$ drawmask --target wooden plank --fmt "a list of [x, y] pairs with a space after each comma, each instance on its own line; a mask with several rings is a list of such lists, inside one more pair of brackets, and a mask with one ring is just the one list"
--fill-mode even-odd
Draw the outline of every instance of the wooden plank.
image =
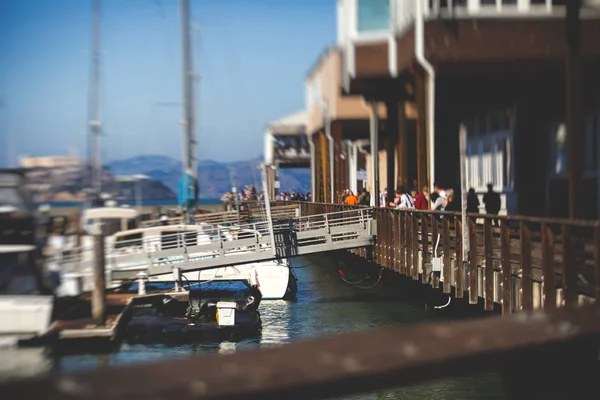
[[418, 280], [419, 276], [418, 259], [418, 245], [419, 247], [418, 238], [418, 234], [419, 234], [417, 222], [417, 217], [415, 213], [411, 213], [411, 221], [413, 229], [412, 255], [412, 280]]
[[594, 251], [594, 279], [595, 283], [594, 284], [595, 288], [596, 302], [600, 303], [600, 245], [597, 244], [600, 243], [600, 222], [597, 222], [594, 228], [594, 240], [595, 244]]
[[519, 225], [520, 235], [520, 255], [521, 277], [521, 303], [523, 312], [533, 310], [533, 306], [531, 266], [531, 231], [524, 221], [520, 221]]
[[512, 269], [510, 261], [511, 260], [510, 239], [510, 231], [508, 225], [504, 221], [501, 226], [501, 252], [502, 274], [502, 315], [512, 314]]
[[484, 221], [484, 250], [485, 258], [484, 291], [485, 309], [489, 311], [494, 311], [494, 271], [492, 254], [493, 256], [493, 235], [490, 218], [486, 218]]
[[393, 267], [392, 258], [392, 253], [394, 242], [392, 235], [392, 211], [388, 209], [385, 213], [385, 226], [386, 232], [385, 237], [386, 241], [385, 254], [386, 263], [385, 266], [390, 269], [394, 268]]
[[561, 227], [562, 239], [562, 276], [563, 294], [566, 307], [578, 306], [578, 296], [576, 291], [577, 273], [577, 266], [574, 254], [574, 245], [570, 227], [564, 223]]
[[477, 255], [477, 244], [476, 225], [474, 221], [470, 220], [469, 223], [470, 227], [470, 240], [469, 263], [469, 304], [478, 304], [478, 296]]
[[451, 265], [450, 242], [450, 224], [448, 218], [444, 216], [443, 221], [443, 232], [442, 236], [443, 242], [443, 272], [444, 276], [443, 287], [443, 292], [447, 294], [451, 293], [452, 285], [452, 270]]
[[413, 234], [413, 227], [410, 213], [406, 212], [405, 211], [406, 231], [406, 275], [410, 277], [412, 274], [412, 248], [413, 248], [412, 244], [414, 235]]
[[377, 240], [373, 250], [373, 261], [376, 263], [381, 265], [380, 257], [382, 244], [383, 228], [383, 222], [381, 216], [381, 209], [376, 207], [373, 211], [374, 218], [377, 222]]
[[422, 251], [423, 266], [422, 281], [423, 284], [428, 284], [431, 273], [431, 267], [427, 267], [427, 264], [431, 264], [431, 259], [429, 255], [429, 250], [428, 215], [420, 214], [419, 216], [421, 220], [421, 229]]
[[[352, 333], [290, 343], [280, 347], [248, 350], [227, 354], [200, 355], [58, 375], [50, 374], [0, 383], [0, 397], [4, 399], [127, 400], [135, 399], [224, 400], [320, 399], [346, 397], [352, 394], [408, 385], [442, 378], [491, 371], [503, 364], [508, 369], [530, 359], [545, 360], [541, 355], [556, 348], [568, 350], [589, 349], [584, 343], [600, 338], [600, 307], [588, 306], [572, 310], [559, 309], [543, 313], [521, 313], [506, 317], [496, 317], [451, 323], [419, 324], [407, 327]], [[582, 358], [568, 358], [567, 364], [558, 362], [554, 365], [537, 364], [526, 378], [531, 381], [521, 390], [540, 395], [527, 398], [587, 398], [595, 389], [594, 368], [585, 369], [589, 364]]]
[[455, 222], [456, 251], [456, 257], [455, 274], [456, 278], [455, 297], [458, 298], [464, 298], [464, 280], [465, 272], [463, 268], [462, 247], [462, 221], [456, 217]]
[[393, 245], [394, 263], [394, 271], [398, 273], [400, 272], [400, 243], [401, 239], [400, 234], [400, 229], [399, 214], [395, 209], [393, 215], [393, 222], [394, 238], [393, 242], [394, 246]]
[[406, 213], [402, 212], [398, 212], [399, 218], [400, 241], [399, 245], [400, 249], [399, 248], [400, 254], [400, 269], [399, 273], [402, 275], [406, 275], [407, 271], [406, 251], [407, 237], [406, 233], [407, 229], [406, 222]]
[[[432, 257], [436, 255], [439, 257], [439, 245], [437, 249], [437, 254], [435, 254], [436, 250], [436, 244], [438, 239], [439, 231], [439, 227], [438, 223], [439, 223], [438, 215], [430, 214], [431, 220], [432, 244]], [[431, 286], [434, 288], [439, 288], [439, 278], [438, 273], [434, 273], [431, 277]]]
[[555, 279], [554, 256], [554, 236], [550, 228], [546, 223], [541, 223], [542, 249], [542, 262], [543, 284], [543, 295], [544, 299], [543, 304], [544, 308], [551, 309], [556, 308], [556, 286]]

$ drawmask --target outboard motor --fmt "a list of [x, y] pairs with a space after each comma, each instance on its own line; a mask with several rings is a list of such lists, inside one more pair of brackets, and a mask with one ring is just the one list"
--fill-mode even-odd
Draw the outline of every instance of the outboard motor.
[[262, 294], [260, 290], [257, 285], [252, 285], [249, 290], [249, 296], [244, 300], [236, 300], [236, 311], [256, 311], [262, 299]]

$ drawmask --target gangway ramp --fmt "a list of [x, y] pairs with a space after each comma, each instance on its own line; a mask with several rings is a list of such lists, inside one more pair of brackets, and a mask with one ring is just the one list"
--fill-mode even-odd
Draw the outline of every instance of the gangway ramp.
[[[239, 212], [235, 210], [206, 213], [197, 213], [195, 216], [196, 223], [204, 223], [214, 225], [236, 224], [240, 221], [247, 222], [251, 221], [255, 222], [267, 220], [263, 202], [262, 208], [254, 206], [252, 207], [247, 206]], [[294, 218], [299, 215], [299, 208], [297, 203], [292, 203], [288, 205], [277, 205], [271, 207], [271, 215], [274, 220], [283, 219]], [[147, 227], [159, 225], [163, 222], [159, 219], [142, 221], [142, 227]], [[184, 220], [182, 216], [168, 218], [168, 225], [182, 224]]]
[[280, 220], [273, 223], [274, 244], [266, 221], [236, 226], [202, 225], [202, 230], [190, 230], [148, 239], [116, 242], [107, 257], [107, 268], [111, 273], [113, 279], [133, 279], [142, 270], [150, 276], [169, 274], [177, 267], [182, 273], [234, 265], [271, 260], [279, 258], [288, 258], [336, 250], [371, 246], [373, 241], [372, 216], [372, 208], [364, 208], [326, 214], [290, 218], [284, 222]]

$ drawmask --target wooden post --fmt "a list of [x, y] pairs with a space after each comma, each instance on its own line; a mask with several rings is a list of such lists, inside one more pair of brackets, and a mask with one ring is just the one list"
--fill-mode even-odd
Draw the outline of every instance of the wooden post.
[[398, 133], [398, 104], [395, 100], [386, 102], [387, 116], [387, 123], [385, 131], [386, 157], [387, 180], [386, 185], [388, 189], [388, 196], [386, 200], [387, 203], [392, 202], [394, 200], [396, 184], [397, 180], [395, 176], [395, 155], [396, 141]]
[[494, 311], [494, 281], [493, 252], [493, 236], [490, 219], [485, 217], [484, 224], [484, 252], [485, 256], [484, 291], [485, 309], [488, 311]]
[[418, 73], [415, 78], [416, 88], [415, 92], [418, 116], [417, 123], [417, 141], [417, 178], [419, 187], [423, 186], [427, 183], [429, 187], [434, 182], [428, 182], [428, 164], [427, 137], [427, 105], [426, 96], [427, 87], [424, 74]]
[[345, 161], [341, 159], [342, 147], [342, 139], [343, 133], [341, 124], [337, 123], [332, 123], [331, 129], [333, 138], [334, 163], [335, 164], [329, 167], [334, 169], [334, 176], [333, 189], [334, 197], [332, 200], [333, 203], [338, 203], [341, 199], [341, 195], [346, 188], [344, 176], [345, 171], [343, 165]]
[[378, 142], [379, 132], [379, 119], [377, 102], [372, 100], [370, 103], [370, 137], [371, 159], [371, 167], [373, 178], [371, 185], [372, 188], [371, 193], [372, 198], [374, 198], [374, 206], [378, 208], [380, 204], [379, 201], [380, 186], [379, 177], [379, 146]]
[[103, 229], [101, 228], [99, 232], [95, 232], [94, 239], [94, 253], [93, 276], [92, 309], [92, 316], [94, 324], [98, 326], [104, 326], [106, 321], [105, 276], [105, 238]]
[[543, 297], [544, 295], [543, 307], [552, 309], [556, 308], [556, 285], [555, 278], [554, 255], [554, 236], [552, 230], [544, 223], [541, 224], [542, 250], [542, 261], [543, 283]]
[[513, 284], [512, 275], [510, 242], [510, 233], [507, 221], [503, 221], [501, 227], [501, 252], [502, 274], [502, 314], [508, 314], [512, 313], [512, 288]]
[[[570, 307], [577, 306], [578, 296], [576, 290], [577, 278], [577, 263], [575, 259], [574, 249], [574, 245], [570, 227], [564, 224], [561, 226], [562, 234], [562, 256], [563, 260], [562, 265], [562, 283], [564, 294], [565, 306]], [[597, 242], [595, 246], [599, 246]]]
[[409, 177], [408, 176], [408, 126], [406, 112], [406, 102], [400, 102], [397, 106], [397, 125], [396, 156], [398, 169], [397, 176], [397, 187], [408, 184]]
[[594, 270], [595, 290], [595, 294], [596, 302], [600, 302], [600, 246], [597, 244], [600, 243], [600, 223], [596, 222], [594, 229], [594, 233], [593, 235], [596, 245], [594, 249]]
[[579, 14], [581, 6], [581, 0], [568, 0], [566, 4], [566, 31], [567, 41], [566, 80], [567, 84], [566, 95], [567, 154], [569, 201], [569, 218], [585, 218], [586, 214], [585, 200], [587, 191], [583, 185], [584, 157], [584, 136], [581, 112], [582, 93], [581, 88], [581, 78], [582, 70], [581, 66], [580, 35], [580, 19]]
[[[463, 225], [461, 220], [457, 219], [455, 221], [456, 252], [455, 267], [455, 275], [456, 279], [455, 296], [457, 298], [464, 298], [464, 280], [466, 268], [468, 261], [466, 261], [463, 266], [463, 261], [466, 257], [468, 260], [468, 252], [465, 258], [462, 251], [463, 246], [462, 227]], [[468, 239], [468, 233], [467, 236]]]
[[477, 240], [476, 225], [474, 221], [470, 220], [469, 223], [469, 240], [470, 244], [469, 251], [469, 304], [478, 304], [478, 277], [477, 254]]
[[443, 273], [444, 277], [443, 286], [443, 292], [447, 294], [451, 294], [452, 278], [451, 258], [450, 249], [450, 225], [448, 217], [444, 216], [442, 223], [443, 235], [442, 234], [443, 256]]
[[323, 189], [322, 195], [324, 203], [332, 203], [334, 199], [331, 199], [331, 187], [330, 176], [329, 172], [331, 167], [329, 164], [328, 149], [328, 145], [326, 136], [324, 132], [319, 132], [319, 138], [321, 154], [321, 166]]
[[529, 311], [533, 310], [532, 287], [531, 264], [531, 232], [524, 221], [520, 221], [520, 234], [521, 252], [520, 256], [521, 272], [521, 303], [523, 311]]

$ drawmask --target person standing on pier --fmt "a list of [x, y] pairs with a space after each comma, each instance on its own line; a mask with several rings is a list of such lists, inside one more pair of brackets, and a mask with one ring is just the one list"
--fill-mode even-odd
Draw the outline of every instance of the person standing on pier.
[[363, 188], [360, 195], [358, 199], [358, 204], [360, 205], [369, 206], [370, 204], [370, 195], [366, 188]]
[[352, 191], [348, 190], [348, 193], [345, 199], [345, 204], [350, 205], [356, 205], [358, 204], [358, 200]]
[[427, 186], [422, 187], [422, 192], [417, 194], [415, 198], [415, 208], [421, 210], [428, 210], [428, 202], [429, 190]]
[[[487, 184], [488, 192], [484, 194], [483, 199], [485, 206], [487, 214], [498, 215], [501, 207], [501, 201], [499, 193], [498, 193], [493, 190], [493, 183]], [[499, 220], [495, 218], [492, 220], [494, 224], [497, 228], [499, 225]]]

